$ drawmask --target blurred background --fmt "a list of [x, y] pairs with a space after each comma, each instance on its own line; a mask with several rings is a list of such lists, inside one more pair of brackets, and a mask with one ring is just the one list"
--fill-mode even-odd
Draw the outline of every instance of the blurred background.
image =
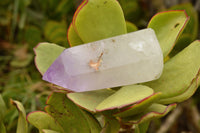
[[[82, 0], [0, 0], [0, 92], [7, 107], [6, 115], [4, 121], [8, 133], [15, 133], [16, 129], [18, 113], [15, 107], [10, 103], [10, 99], [18, 100], [23, 104], [26, 110], [26, 113], [37, 110], [43, 110], [47, 96], [51, 93], [52, 89], [49, 84], [41, 80], [41, 76], [34, 64], [34, 54], [33, 49], [39, 42], [50, 42], [58, 44], [67, 48], [69, 45], [67, 41], [67, 29], [72, 20], [74, 12]], [[191, 36], [183, 37], [177, 42], [177, 47], [175, 47], [174, 53], [176, 53], [176, 49], [182, 49], [196, 39], [200, 39], [199, 28], [200, 0], [119, 0], [125, 15], [126, 20], [135, 24], [140, 29], [146, 28], [149, 21], [153, 15], [161, 11], [172, 10], [186, 10], [186, 11], [190, 17], [190, 23], [186, 32]], [[153, 133], [167, 130], [168, 133], [200, 133], [200, 91], [198, 90], [194, 96], [185, 102], [180, 104], [178, 108], [165, 117], [160, 120], [152, 121], [149, 133]], [[29, 125], [29, 133], [36, 133], [37, 131], [35, 128]], [[182, 43], [183, 44], [179, 47], [178, 43]]]

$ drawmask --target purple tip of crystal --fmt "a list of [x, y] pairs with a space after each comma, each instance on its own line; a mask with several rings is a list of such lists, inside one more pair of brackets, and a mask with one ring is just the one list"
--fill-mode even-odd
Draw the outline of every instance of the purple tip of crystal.
[[61, 86], [65, 88], [67, 88], [66, 84], [64, 83], [68, 82], [65, 80], [68, 80], [65, 73], [64, 65], [63, 64], [60, 55], [48, 69], [43, 76], [43, 78], [42, 79], [51, 83], [53, 83], [57, 85]]

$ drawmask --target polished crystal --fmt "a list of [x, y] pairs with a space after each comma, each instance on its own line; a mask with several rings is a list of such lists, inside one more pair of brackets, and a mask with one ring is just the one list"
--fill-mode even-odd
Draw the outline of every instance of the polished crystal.
[[60, 55], [48, 69], [43, 76], [43, 80], [47, 81], [65, 88], [77, 92], [81, 92], [114, 87], [127, 85], [145, 82], [153, 80], [159, 78], [162, 72], [163, 68], [163, 55], [159, 43], [153, 30], [150, 28], [130, 33], [114, 37], [89, 43], [82, 45], [66, 49]]

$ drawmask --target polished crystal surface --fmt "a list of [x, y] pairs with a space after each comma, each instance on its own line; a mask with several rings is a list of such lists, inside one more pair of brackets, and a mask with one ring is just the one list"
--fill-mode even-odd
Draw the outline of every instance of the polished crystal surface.
[[65, 88], [76, 92], [80, 92], [120, 86], [145, 82], [153, 80], [159, 78], [162, 72], [163, 66], [163, 55], [159, 43], [153, 30], [149, 28], [142, 30], [122, 35], [106, 39], [70, 48], [64, 50], [61, 54], [48, 69], [43, 76], [43, 80], [47, 81]]

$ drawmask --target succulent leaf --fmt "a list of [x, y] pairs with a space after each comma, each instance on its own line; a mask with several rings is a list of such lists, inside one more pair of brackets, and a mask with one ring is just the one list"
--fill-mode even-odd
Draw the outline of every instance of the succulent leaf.
[[90, 91], [74, 93], [69, 93], [67, 94], [68, 98], [72, 100], [74, 103], [83, 108], [87, 110], [92, 112], [96, 112], [95, 108], [106, 98], [113, 94], [116, 91], [114, 91], [110, 89], [104, 89], [100, 90]]
[[78, 34], [76, 33], [74, 28], [72, 24], [71, 23], [68, 29], [67, 35], [68, 41], [71, 47], [73, 46], [77, 46], [78, 45], [83, 44], [83, 42], [80, 38]]
[[[162, 92], [161, 100], [162, 99], [171, 98], [182, 94], [186, 92], [192, 83], [192, 81], [196, 78], [200, 68], [200, 45], [200, 41], [195, 41], [187, 47], [182, 51], [172, 58], [165, 63], [163, 73], [159, 79], [157, 80], [146, 83], [144, 84], [154, 89], [155, 92]], [[192, 94], [187, 94], [190, 95]], [[184, 99], [180, 100], [181, 101]]]
[[148, 97], [147, 97], [143, 100], [142, 100], [139, 102], [127, 107], [124, 107], [123, 109], [119, 109], [121, 110], [113, 115], [115, 116], [120, 117], [126, 117], [138, 114], [142, 112], [151, 105], [159, 99], [161, 95], [161, 93], [154, 93], [154, 94]]
[[112, 95], [107, 98], [99, 104], [96, 108], [97, 111], [102, 111], [115, 109], [119, 109], [133, 104], [143, 100], [147, 97], [151, 96], [154, 93], [152, 89], [146, 86], [140, 85], [129, 85], [131, 86], [127, 86], [123, 87]]
[[99, 123], [95, 120], [92, 121], [96, 123], [91, 124], [91, 122], [87, 122], [93, 118], [91, 117], [86, 119], [86, 116], [89, 117], [87, 114], [83, 113], [81, 109], [76, 106], [73, 102], [68, 99], [65, 93], [58, 92], [54, 92], [49, 98], [47, 102], [46, 110], [63, 128], [65, 132], [81, 133], [79, 132], [86, 133], [91, 132], [91, 129], [91, 125], [94, 129], [92, 129], [92, 131], [94, 131], [97, 133], [99, 132], [100, 127]]
[[49, 67], [62, 52], [65, 48], [52, 43], [40, 43], [34, 48], [35, 56], [35, 64], [39, 72], [43, 75]]
[[133, 32], [138, 30], [137, 26], [134, 24], [128, 21], [126, 21], [127, 33]]
[[143, 112], [143, 113], [127, 117], [122, 119], [122, 120], [126, 122], [126, 121], [130, 123], [137, 124], [138, 124], [150, 121], [150, 120], [158, 118], [165, 116], [165, 115], [176, 107], [176, 104], [171, 104], [167, 106], [160, 104], [155, 103], [153, 104]]
[[39, 111], [34, 111], [36, 112], [32, 112], [27, 115], [27, 119], [29, 123], [30, 123], [34, 126], [41, 132], [44, 130], [42, 129], [46, 129], [56, 131], [62, 133], [64, 133], [64, 130], [63, 129], [55, 119], [51, 116], [45, 112]]
[[74, 16], [73, 21], [73, 28], [74, 26], [76, 32], [84, 43], [92, 42], [95, 41], [115, 36], [127, 33], [126, 29], [126, 25], [125, 20], [122, 9], [121, 8], [119, 4], [116, 0], [84, 0], [83, 2], [77, 10]]
[[179, 36], [183, 30], [188, 21], [189, 17], [187, 15], [184, 11], [164, 11], [166, 12], [161, 12], [156, 14], [150, 21], [148, 25], [148, 28], [150, 28], [154, 29], [161, 47], [161, 48], [163, 52], [163, 56], [166, 57], [170, 52], [173, 48]]

